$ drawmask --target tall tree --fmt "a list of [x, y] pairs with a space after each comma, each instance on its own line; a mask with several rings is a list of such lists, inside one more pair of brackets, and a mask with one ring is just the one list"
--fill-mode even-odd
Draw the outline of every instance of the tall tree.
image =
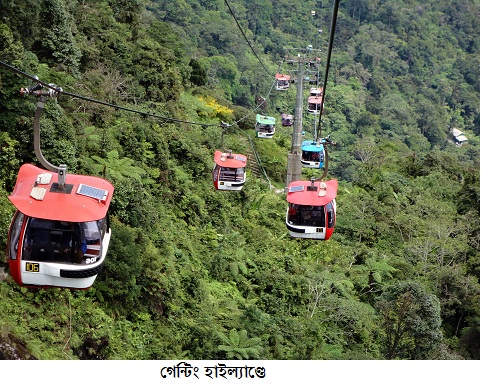
[[377, 300], [376, 306], [383, 320], [385, 355], [387, 359], [427, 359], [442, 340], [440, 308], [440, 303], [436, 296], [426, 291], [422, 285], [414, 281], [402, 281], [391, 285]]
[[59, 69], [68, 73], [78, 74], [81, 54], [72, 33], [73, 21], [71, 15], [68, 11], [66, 6], [64, 0], [44, 0], [40, 13], [39, 19], [41, 20], [42, 26], [38, 35], [37, 40], [33, 46], [33, 50], [44, 60], [48, 61]]

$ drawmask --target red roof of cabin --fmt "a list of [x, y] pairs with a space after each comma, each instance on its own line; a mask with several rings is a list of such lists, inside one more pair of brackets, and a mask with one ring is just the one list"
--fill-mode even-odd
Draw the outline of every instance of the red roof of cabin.
[[[290, 203], [301, 205], [309, 205], [318, 206], [325, 205], [337, 197], [338, 181], [334, 179], [323, 182], [316, 181], [313, 185], [317, 187], [317, 191], [308, 191], [307, 187], [311, 185], [311, 180], [303, 180], [295, 181], [289, 184], [288, 188], [287, 201]], [[326, 184], [326, 192], [325, 196], [319, 196], [319, 187], [321, 183]]]
[[275, 76], [276, 80], [290, 80], [290, 75], [284, 74], [275, 73], [277, 74]]
[[308, 99], [308, 103], [320, 104], [322, 101], [322, 96], [309, 96]]
[[246, 166], [247, 158], [245, 155], [235, 154], [231, 154], [232, 158], [228, 158], [228, 153], [216, 150], [214, 155], [214, 159], [215, 163], [219, 165], [219, 166], [231, 168], [242, 168]]
[[[48, 171], [37, 167], [31, 164], [24, 164], [20, 168], [16, 183], [13, 191], [9, 198], [16, 208], [27, 216], [51, 220], [75, 222], [84, 222], [98, 220], [106, 216], [109, 205], [113, 195], [114, 188], [111, 183], [99, 177], [69, 174], [66, 175], [66, 186], [73, 185], [71, 192], [67, 193], [51, 192], [52, 184], [58, 183], [58, 174], [54, 172]], [[107, 196], [105, 200], [101, 201], [99, 199], [78, 194], [80, 184], [107, 191]], [[49, 184], [37, 184], [38, 188], [46, 189], [43, 199], [32, 198], [30, 195], [40, 174], [52, 174]]]

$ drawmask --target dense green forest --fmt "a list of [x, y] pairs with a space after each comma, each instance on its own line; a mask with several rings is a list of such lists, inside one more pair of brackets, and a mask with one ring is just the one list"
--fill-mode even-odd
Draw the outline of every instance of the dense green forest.
[[[330, 241], [291, 239], [285, 226], [285, 183], [292, 128], [278, 125], [274, 139], [252, 141], [272, 188], [265, 177], [256, 177], [251, 169], [242, 192], [216, 191], [212, 185], [213, 152], [221, 146], [221, 121], [234, 123], [223, 137], [226, 145], [239, 154], [251, 151], [256, 97], [266, 97], [265, 113], [280, 118], [280, 112], [295, 113], [295, 86], [285, 93], [269, 92], [287, 48], [318, 47], [324, 64], [332, 18], [332, 1], [234, 0], [3, 0], [0, 8], [0, 61], [71, 93], [173, 119], [147, 116], [64, 95], [47, 102], [42, 120], [42, 153], [53, 164], [67, 164], [70, 173], [105, 175], [116, 186], [110, 210], [112, 237], [105, 266], [90, 290], [28, 289], [16, 285], [7, 272], [0, 278], [0, 359], [479, 359], [479, 2], [474, 0], [350, 0], [340, 2], [325, 99], [322, 134], [329, 134], [338, 144], [330, 149], [329, 177], [339, 180], [336, 229]], [[33, 151], [33, 118], [36, 98], [18, 94], [32, 81], [0, 65], [0, 260], [6, 261], [7, 231], [15, 209], [8, 199], [22, 163], [39, 164]], [[447, 135], [452, 128], [463, 130], [469, 141], [461, 146], [454, 145]], [[303, 170], [303, 179], [318, 176], [319, 171]], [[303, 119], [307, 133], [313, 124], [308, 116]]]

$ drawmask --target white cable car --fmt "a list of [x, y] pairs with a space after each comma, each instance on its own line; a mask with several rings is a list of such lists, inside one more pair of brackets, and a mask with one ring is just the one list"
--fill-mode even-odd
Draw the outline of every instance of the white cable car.
[[293, 122], [293, 115], [284, 113], [282, 113], [281, 116], [281, 122], [282, 126], [292, 126]]

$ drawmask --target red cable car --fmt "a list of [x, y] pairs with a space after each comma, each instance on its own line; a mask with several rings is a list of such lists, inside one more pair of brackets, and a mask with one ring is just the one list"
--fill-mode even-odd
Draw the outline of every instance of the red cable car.
[[333, 235], [336, 219], [336, 203], [335, 199], [337, 195], [338, 185], [337, 179], [326, 181], [295, 181], [289, 184], [288, 189], [287, 200], [289, 204], [286, 214], [286, 225], [292, 237], [313, 239], [318, 240], [328, 240]]
[[66, 166], [60, 166], [58, 173], [47, 171], [30, 164], [24, 164], [20, 169], [14, 190], [9, 198], [17, 209], [10, 226], [7, 245], [10, 273], [15, 282], [22, 286], [37, 288], [60, 287], [76, 289], [86, 289], [91, 287], [101, 269], [106, 256], [111, 234], [108, 221], [108, 208], [112, 198], [114, 189], [111, 183], [98, 177], [66, 174]]
[[232, 154], [232, 151], [224, 152], [217, 150], [214, 155], [215, 164], [213, 170], [213, 179], [215, 190], [241, 190], [246, 180], [246, 169], [247, 157], [239, 154]]
[[278, 73], [277, 72], [275, 76], [276, 82], [276, 90], [284, 91], [289, 89], [290, 83], [290, 75]]
[[307, 112], [311, 114], [319, 114], [321, 109], [321, 104], [323, 103], [323, 99], [322, 96], [310, 96], [309, 95], [308, 100]]

